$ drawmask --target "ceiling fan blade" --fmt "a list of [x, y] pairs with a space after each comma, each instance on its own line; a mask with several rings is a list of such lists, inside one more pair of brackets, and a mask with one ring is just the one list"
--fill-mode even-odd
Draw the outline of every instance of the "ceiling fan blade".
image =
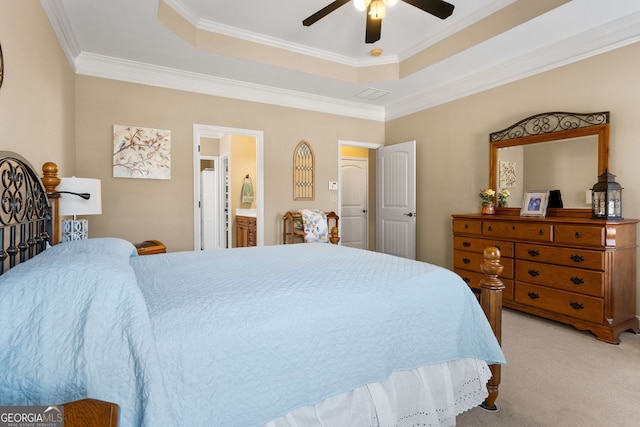
[[452, 14], [455, 6], [442, 0], [403, 0], [404, 2], [412, 5], [441, 19], [445, 19]]
[[374, 43], [381, 38], [381, 31], [382, 19], [373, 19], [367, 12], [365, 43]]
[[312, 15], [302, 21], [304, 26], [309, 26], [313, 24], [319, 20], [323, 18], [340, 7], [350, 2], [350, 0], [336, 0], [331, 3]]

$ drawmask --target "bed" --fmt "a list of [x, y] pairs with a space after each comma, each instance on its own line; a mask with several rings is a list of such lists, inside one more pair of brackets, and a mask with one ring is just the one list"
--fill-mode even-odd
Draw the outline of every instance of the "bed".
[[48, 405], [73, 401], [106, 402], [109, 422], [119, 413], [120, 426], [286, 426], [455, 425], [456, 415], [477, 405], [494, 406], [499, 380], [499, 365], [506, 361], [490, 324], [500, 331], [500, 293], [498, 252], [488, 250], [482, 301], [487, 316], [466, 284], [454, 272], [429, 264], [331, 244], [282, 245], [138, 256], [132, 243], [116, 238], [91, 239], [48, 246], [47, 241], [55, 242], [57, 217], [55, 165], [45, 164], [42, 182], [27, 161], [13, 153], [4, 153], [0, 161], [3, 187], [1, 236], [3, 273], [0, 282], [0, 405]]

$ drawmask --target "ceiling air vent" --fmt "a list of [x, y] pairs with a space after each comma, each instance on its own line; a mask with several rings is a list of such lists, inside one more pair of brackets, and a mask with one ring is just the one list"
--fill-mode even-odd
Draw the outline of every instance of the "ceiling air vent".
[[374, 100], [378, 99], [390, 93], [389, 91], [373, 88], [367, 88], [367, 89], [355, 95], [356, 97], [365, 99]]

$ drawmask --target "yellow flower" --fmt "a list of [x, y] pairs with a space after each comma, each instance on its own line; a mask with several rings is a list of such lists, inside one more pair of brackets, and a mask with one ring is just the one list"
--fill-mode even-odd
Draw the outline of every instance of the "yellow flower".
[[504, 189], [502, 189], [498, 195], [498, 205], [501, 207], [506, 207], [507, 205], [507, 198], [508, 198], [510, 194], [508, 190]]
[[489, 205], [493, 204], [493, 196], [495, 195], [495, 191], [492, 189], [485, 189], [480, 191], [479, 197], [480, 197], [482, 201], [482, 205]]

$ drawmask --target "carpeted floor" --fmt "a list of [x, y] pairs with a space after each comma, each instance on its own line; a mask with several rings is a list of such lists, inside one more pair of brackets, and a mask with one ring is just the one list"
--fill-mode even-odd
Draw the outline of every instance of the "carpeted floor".
[[514, 311], [505, 308], [503, 315], [503, 335], [502, 344], [508, 364], [502, 367], [502, 381], [497, 402], [501, 409], [494, 413], [475, 408], [459, 416], [457, 420], [457, 427], [481, 426], [486, 427], [631, 427], [640, 426], [640, 336], [627, 332], [621, 334], [621, 345], [613, 345], [597, 341], [592, 333], [577, 330], [572, 327]]

